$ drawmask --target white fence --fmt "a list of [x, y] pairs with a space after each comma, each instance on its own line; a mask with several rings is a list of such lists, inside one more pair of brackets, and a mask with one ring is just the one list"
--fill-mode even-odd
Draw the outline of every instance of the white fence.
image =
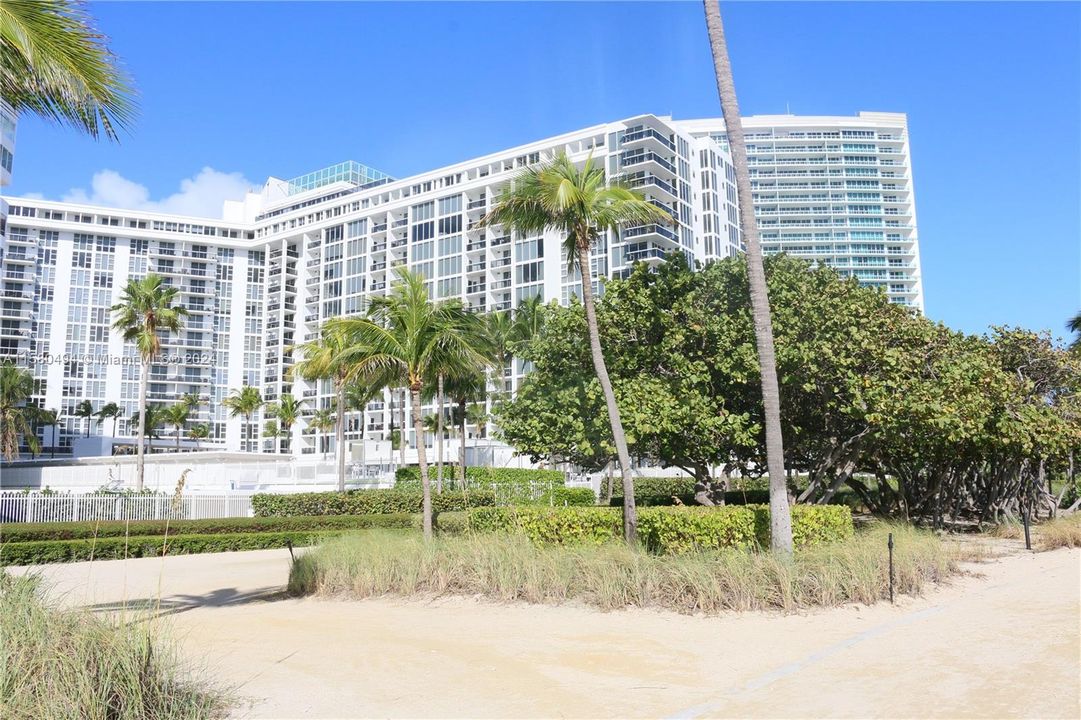
[[207, 494], [188, 494], [178, 498], [165, 495], [133, 495], [30, 493], [0, 493], [0, 522], [34, 522], [116, 520], [152, 520], [169, 519], [186, 520], [252, 516], [251, 493]]

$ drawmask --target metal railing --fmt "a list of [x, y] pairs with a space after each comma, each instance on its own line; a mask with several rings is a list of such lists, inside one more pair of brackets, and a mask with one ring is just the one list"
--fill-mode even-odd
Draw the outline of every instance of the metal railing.
[[45, 522], [68, 521], [153, 520], [169, 519], [186, 520], [237, 517], [251, 517], [251, 493], [203, 494], [187, 494], [179, 498], [169, 495], [70, 494], [7, 492], [0, 494], [0, 522]]

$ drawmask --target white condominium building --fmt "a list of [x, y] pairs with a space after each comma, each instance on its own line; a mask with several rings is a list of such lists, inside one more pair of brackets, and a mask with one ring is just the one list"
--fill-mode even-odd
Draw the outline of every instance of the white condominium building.
[[[882, 288], [894, 302], [923, 310], [923, 301], [911, 160], [906, 115], [901, 113], [861, 112], [855, 117], [831, 116], [762, 115], [743, 118], [754, 203], [764, 253], [784, 252], [831, 265], [842, 274], [857, 277], [862, 284]], [[677, 123], [695, 136], [710, 135], [725, 143], [724, 123], [717, 118]]]
[[[178, 300], [190, 310], [182, 334], [166, 338], [161, 359], [150, 368], [149, 402], [168, 406], [187, 393], [202, 399], [190, 422], [210, 426], [209, 446], [306, 454], [325, 451], [301, 421], [288, 439], [262, 437], [265, 414], [233, 419], [222, 403], [231, 389], [254, 385], [270, 403], [290, 392], [311, 410], [332, 405], [332, 387], [291, 377], [289, 347], [313, 338], [327, 318], [363, 312], [370, 297], [390, 292], [395, 267], [406, 267], [425, 276], [434, 298], [457, 298], [477, 312], [511, 310], [531, 295], [564, 302], [581, 291], [581, 277], [568, 273], [559, 235], [522, 236], [477, 224], [518, 171], [564, 151], [579, 164], [591, 156], [612, 176], [628, 182], [671, 216], [671, 222], [608, 231], [593, 251], [595, 277], [625, 276], [636, 262], [659, 263], [668, 252], [681, 251], [693, 262], [705, 262], [741, 252], [733, 172], [719, 120], [681, 121], [646, 115], [580, 130], [404, 179], [396, 179], [352, 161], [289, 180], [269, 179], [260, 191], [225, 205], [222, 219], [196, 218], [10, 197], [6, 232], [0, 238], [0, 354], [30, 368], [40, 385], [34, 403], [61, 411], [58, 452], [67, 452], [82, 435], [112, 435], [112, 424], [77, 419], [74, 408], [85, 399], [96, 409], [112, 401], [124, 408], [115, 436], [131, 441], [130, 415], [137, 409], [138, 373], [134, 348], [110, 330], [110, 308], [129, 279], [156, 272], [181, 291]], [[894, 301], [922, 306], [905, 116], [863, 113], [856, 118], [747, 117], [756, 200], [766, 248], [811, 257], [886, 289]], [[347, 441], [382, 440], [399, 421], [398, 395], [390, 393], [348, 416]], [[507, 367], [504, 389], [514, 389], [523, 368]], [[158, 432], [171, 445], [173, 429]]]

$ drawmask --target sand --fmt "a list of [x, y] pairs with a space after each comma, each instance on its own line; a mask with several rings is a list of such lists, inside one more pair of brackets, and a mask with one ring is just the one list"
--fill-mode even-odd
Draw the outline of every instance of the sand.
[[1019, 552], [966, 569], [972, 573], [918, 598], [901, 598], [897, 605], [853, 606], [797, 614], [743, 613], [701, 618], [638, 610], [604, 613], [577, 606], [498, 605], [465, 597], [435, 601], [274, 599], [286, 579], [289, 559], [285, 550], [45, 566], [40, 569], [67, 603], [109, 609], [124, 601], [154, 600], [161, 585], [161, 614], [192, 658], [200, 659], [248, 700], [235, 716], [257, 718], [533, 718], [849, 717], [854, 718], [1081, 717], [1081, 549], [1036, 554]]

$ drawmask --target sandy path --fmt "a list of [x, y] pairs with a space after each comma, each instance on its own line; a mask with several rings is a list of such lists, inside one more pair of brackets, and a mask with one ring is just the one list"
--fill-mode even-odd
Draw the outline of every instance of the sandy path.
[[180, 557], [48, 566], [43, 571], [71, 603], [111, 607], [121, 599], [153, 598], [162, 576], [162, 607], [192, 653], [205, 655], [213, 667], [255, 703], [239, 717], [275, 718], [418, 717], [887, 717], [1081, 718], [1081, 549], [1039, 554], [1015, 554], [974, 568], [984, 576], [964, 578], [923, 598], [906, 598], [895, 606], [851, 607], [786, 616], [752, 612], [709, 618], [640, 611], [601, 613], [578, 607], [501, 606], [464, 599], [431, 602], [283, 600], [252, 600], [280, 588], [288, 569], [287, 552], [268, 551]]

